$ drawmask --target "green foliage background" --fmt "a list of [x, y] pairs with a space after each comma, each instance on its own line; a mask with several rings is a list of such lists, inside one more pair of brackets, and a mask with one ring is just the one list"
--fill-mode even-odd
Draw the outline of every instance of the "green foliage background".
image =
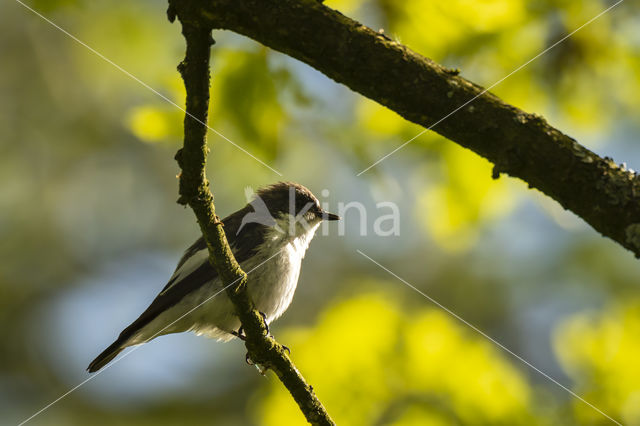
[[[214, 33], [211, 126], [291, 179], [307, 185], [335, 211], [339, 202], [359, 201], [367, 205], [366, 236], [360, 236], [361, 219], [354, 210], [346, 213], [344, 237], [335, 226], [312, 243], [292, 308], [272, 328], [340, 425], [608, 424], [607, 419], [358, 254], [360, 249], [623, 424], [640, 424], [640, 294], [638, 260], [520, 181], [491, 179], [491, 164], [431, 132], [358, 178], [357, 173], [422, 130], [392, 112], [354, 94], [300, 63], [234, 34]], [[192, 213], [177, 206], [177, 166], [172, 158], [181, 141], [183, 113], [19, 5], [9, 0], [0, 8], [0, 203], [0, 423], [17, 424], [88, 377], [83, 369], [146, 305], [165, 282], [182, 249], [198, 235]], [[137, 350], [33, 419], [31, 424], [303, 424], [303, 418], [281, 385], [270, 373], [265, 379], [244, 364], [244, 349], [238, 342], [223, 345], [188, 335], [163, 337]], [[639, 168], [640, 53], [639, 6], [626, 1], [491, 90], [511, 104], [541, 115], [597, 152]], [[484, 86], [491, 85], [611, 5], [608, 1], [453, 0], [449, 1], [327, 0], [326, 4], [362, 21]], [[175, 67], [184, 54], [179, 26], [169, 24], [158, 2], [31, 1], [31, 6], [181, 106], [185, 95]], [[209, 173], [220, 211], [226, 214], [244, 205], [244, 187], [269, 184], [282, 178], [212, 133]], [[372, 222], [387, 211], [375, 207], [381, 201], [394, 201], [401, 209], [400, 236], [372, 236]]]

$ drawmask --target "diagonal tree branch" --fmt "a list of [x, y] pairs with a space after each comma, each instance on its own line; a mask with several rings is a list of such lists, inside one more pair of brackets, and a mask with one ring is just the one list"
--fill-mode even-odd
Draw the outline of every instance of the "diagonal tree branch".
[[[457, 75], [457, 71], [450, 70], [412, 51], [406, 47], [313, 0], [205, 0], [188, 12], [191, 18], [208, 24], [215, 29], [227, 29], [247, 36], [265, 45], [299, 59], [355, 91], [393, 110], [408, 120], [428, 128], [435, 124], [433, 130], [484, 157], [495, 165], [494, 176], [504, 173], [521, 179], [552, 198], [582, 218], [601, 234], [610, 238], [640, 257], [640, 176], [617, 165], [609, 157], [602, 158], [549, 124], [540, 116], [528, 113], [508, 104], [489, 92], [483, 94], [483, 88]], [[476, 97], [473, 101], [445, 120], [439, 120]]]
[[[250, 359], [264, 368], [272, 369], [287, 388], [310, 423], [316, 425], [330, 425], [334, 424], [318, 398], [289, 358], [283, 346], [269, 335], [262, 317], [254, 308], [246, 289], [247, 275], [236, 261], [227, 241], [222, 223], [216, 215], [213, 199], [206, 176], [206, 159], [208, 151], [206, 140], [206, 127], [209, 98], [209, 73], [210, 47], [213, 43], [210, 24], [192, 21], [182, 13], [184, 9], [176, 8], [175, 11], [182, 24], [182, 31], [186, 41], [186, 56], [178, 68], [184, 80], [187, 95], [184, 128], [184, 145], [175, 156], [182, 170], [180, 177], [179, 204], [188, 205], [193, 209], [209, 250], [209, 260], [214, 265], [227, 289], [227, 295], [232, 301], [246, 336], [245, 343]], [[172, 10], [169, 15], [171, 22], [176, 16]], [[185, 1], [181, 3], [187, 7], [191, 2]]]

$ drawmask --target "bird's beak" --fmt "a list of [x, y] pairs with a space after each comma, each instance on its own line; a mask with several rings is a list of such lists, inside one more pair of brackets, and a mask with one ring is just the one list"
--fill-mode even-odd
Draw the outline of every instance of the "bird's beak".
[[324, 220], [333, 221], [342, 219], [338, 215], [331, 213], [327, 212], [323, 212], [322, 219]]

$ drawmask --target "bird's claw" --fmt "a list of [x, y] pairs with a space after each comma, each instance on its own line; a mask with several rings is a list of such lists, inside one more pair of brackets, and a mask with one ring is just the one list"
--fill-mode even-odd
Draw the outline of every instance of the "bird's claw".
[[239, 331], [232, 331], [229, 333], [243, 341], [247, 340], [246, 339], [246, 336], [244, 335], [243, 328], [241, 327], [237, 330]]
[[267, 370], [267, 368], [264, 368], [262, 367], [258, 364], [253, 361], [250, 356], [249, 352], [246, 353], [245, 360], [248, 365], [250, 365], [255, 366], [259, 373], [264, 376]]
[[291, 352], [290, 348], [286, 346], [281, 344], [282, 348], [288, 353], [289, 356], [291, 353]]
[[267, 315], [263, 312], [259, 312], [259, 313], [263, 318], [266, 330], [267, 335], [270, 335], [270, 331], [268, 322], [267, 321]]

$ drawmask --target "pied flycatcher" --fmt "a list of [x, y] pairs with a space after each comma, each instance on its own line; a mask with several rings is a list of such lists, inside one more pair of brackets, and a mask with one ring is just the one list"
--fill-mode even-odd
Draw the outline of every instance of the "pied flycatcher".
[[[248, 272], [247, 289], [255, 307], [265, 316], [267, 324], [281, 316], [291, 303], [296, 288], [302, 261], [309, 244], [322, 220], [339, 220], [339, 216], [324, 211], [316, 197], [304, 186], [290, 182], [282, 182], [260, 189], [252, 201], [243, 208], [222, 220], [226, 236], [236, 259], [244, 271]], [[223, 289], [223, 285], [216, 270], [208, 261], [209, 255], [205, 240], [201, 237], [186, 250], [167, 284], [144, 312], [130, 325], [122, 331], [116, 341], [103, 351], [88, 367], [89, 372], [98, 371], [127, 347], [145, 343], [160, 335], [189, 331], [227, 342], [236, 336], [241, 324], [234, 312], [234, 308]]]

